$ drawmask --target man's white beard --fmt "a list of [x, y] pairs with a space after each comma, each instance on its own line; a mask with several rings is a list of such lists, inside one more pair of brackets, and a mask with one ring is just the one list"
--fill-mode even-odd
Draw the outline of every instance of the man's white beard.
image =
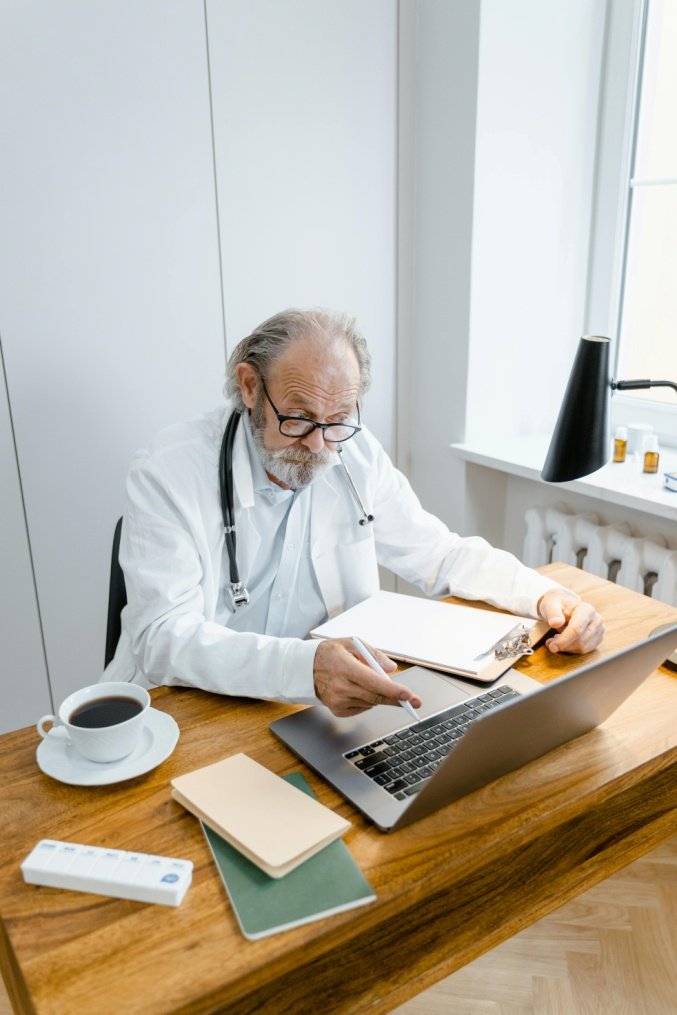
[[336, 452], [325, 449], [316, 453], [298, 445], [274, 451], [267, 449], [262, 438], [265, 427], [265, 410], [262, 396], [250, 414], [250, 426], [256, 448], [265, 471], [289, 488], [298, 489], [307, 486], [330, 468], [336, 462]]

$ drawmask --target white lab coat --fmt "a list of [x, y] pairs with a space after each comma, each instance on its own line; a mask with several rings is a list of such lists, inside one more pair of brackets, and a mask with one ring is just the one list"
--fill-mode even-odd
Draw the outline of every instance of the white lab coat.
[[[220, 588], [228, 579], [218, 481], [219, 451], [230, 408], [225, 407], [165, 430], [134, 456], [129, 471], [120, 556], [128, 593], [118, 648], [102, 679], [134, 681], [149, 686], [163, 684], [192, 686], [219, 693], [314, 704], [313, 665], [317, 642], [237, 632], [214, 621]], [[481, 537], [463, 538], [450, 532], [443, 523], [423, 509], [404, 476], [397, 471], [375, 438], [365, 429], [344, 445], [345, 460], [373, 523], [359, 526], [361, 512], [339, 464], [312, 483], [310, 518], [311, 559], [329, 618], [379, 590], [378, 563], [385, 566], [434, 596], [452, 595], [485, 601], [514, 613], [536, 616], [536, 602], [554, 583], [522, 565], [514, 556], [493, 548]], [[233, 449], [233, 477], [239, 573], [245, 584], [260, 538], [249, 517], [255, 499], [244, 427], [239, 426]]]

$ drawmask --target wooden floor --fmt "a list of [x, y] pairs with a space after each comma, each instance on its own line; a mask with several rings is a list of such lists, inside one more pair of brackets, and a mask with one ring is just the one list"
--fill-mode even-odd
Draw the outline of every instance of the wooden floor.
[[[677, 1015], [677, 836], [660, 847], [399, 1008], [396, 1015]], [[0, 1015], [12, 1015], [9, 1000], [0, 981]]]
[[594, 1015], [677, 1015], [677, 836], [634, 863], [399, 1008], [396, 1015]]

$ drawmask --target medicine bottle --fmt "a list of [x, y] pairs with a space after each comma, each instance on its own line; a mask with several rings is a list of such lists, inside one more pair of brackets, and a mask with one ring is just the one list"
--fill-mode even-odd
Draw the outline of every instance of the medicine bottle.
[[619, 426], [616, 430], [614, 444], [613, 463], [621, 463], [625, 461], [627, 444], [627, 427]]
[[656, 435], [651, 435], [645, 439], [644, 465], [643, 468], [644, 473], [655, 474], [658, 470], [659, 459], [658, 444], [658, 439]]

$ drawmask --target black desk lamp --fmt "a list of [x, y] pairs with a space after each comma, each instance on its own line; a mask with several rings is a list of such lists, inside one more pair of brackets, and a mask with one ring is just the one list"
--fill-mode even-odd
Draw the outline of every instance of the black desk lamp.
[[671, 381], [640, 379], [614, 382], [609, 375], [609, 356], [611, 339], [599, 336], [584, 336], [581, 338], [541, 476], [546, 482], [559, 483], [581, 478], [601, 468], [611, 457], [611, 446], [609, 428], [609, 403], [611, 391], [649, 388], [659, 386], [670, 386], [677, 392], [677, 383]]
[[[677, 392], [677, 384], [670, 381], [634, 380], [613, 382], [609, 376], [609, 363], [610, 339], [599, 336], [583, 336], [580, 342], [541, 476], [547, 482], [565, 482], [585, 476], [602, 467], [611, 456], [608, 419], [610, 394], [612, 390], [642, 389], [657, 386], [670, 386]], [[677, 672], [677, 650], [663, 664]], [[658, 633], [668, 625], [662, 625], [649, 633]]]

